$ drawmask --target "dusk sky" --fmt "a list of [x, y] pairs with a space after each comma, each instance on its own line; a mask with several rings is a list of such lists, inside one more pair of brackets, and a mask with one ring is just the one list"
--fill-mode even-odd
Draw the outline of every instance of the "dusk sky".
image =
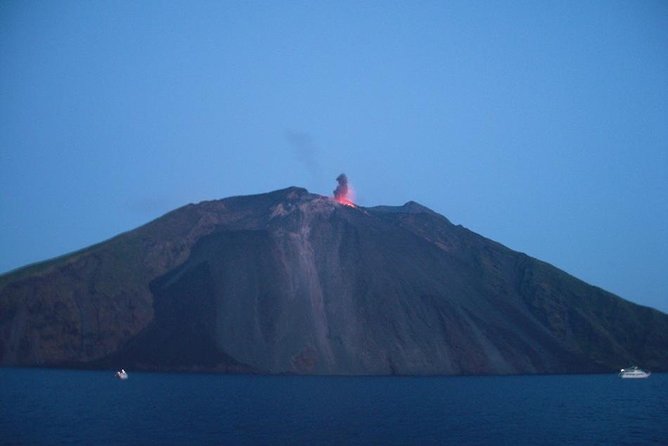
[[413, 200], [480, 234], [552, 264], [577, 277], [627, 299], [668, 312], [668, 1], [405, 1], [300, 1], [180, 1], [4, 1], [0, 5], [0, 273], [73, 251], [134, 228], [188, 203], [299, 186], [330, 196], [340, 173], [346, 172], [361, 206], [398, 205]]

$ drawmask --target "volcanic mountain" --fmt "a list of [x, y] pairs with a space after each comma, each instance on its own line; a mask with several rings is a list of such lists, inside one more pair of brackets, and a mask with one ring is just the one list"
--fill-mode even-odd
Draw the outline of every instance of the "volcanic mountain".
[[498, 374], [608, 372], [633, 363], [655, 370], [668, 370], [668, 314], [634, 304], [584, 282], [552, 266], [450, 223], [446, 218], [412, 201], [402, 206], [356, 207], [294, 187], [265, 194], [230, 198], [181, 207], [144, 226], [78, 252], [21, 269], [0, 277], [0, 365], [219, 371], [224, 372], [369, 375], [410, 374]]

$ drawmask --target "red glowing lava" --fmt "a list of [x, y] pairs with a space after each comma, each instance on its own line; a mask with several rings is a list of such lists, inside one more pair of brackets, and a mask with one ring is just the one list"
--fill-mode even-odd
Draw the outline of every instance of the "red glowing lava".
[[334, 200], [340, 204], [351, 207], [356, 207], [356, 206], [351, 198], [352, 198], [350, 192], [348, 195], [344, 196], [335, 197]]

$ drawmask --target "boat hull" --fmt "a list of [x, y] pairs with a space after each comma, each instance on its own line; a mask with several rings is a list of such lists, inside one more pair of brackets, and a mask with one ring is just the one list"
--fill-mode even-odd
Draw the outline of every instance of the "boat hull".
[[627, 369], [621, 369], [619, 373], [619, 377], [625, 379], [641, 379], [648, 378], [651, 374], [651, 372], [647, 372], [635, 366]]

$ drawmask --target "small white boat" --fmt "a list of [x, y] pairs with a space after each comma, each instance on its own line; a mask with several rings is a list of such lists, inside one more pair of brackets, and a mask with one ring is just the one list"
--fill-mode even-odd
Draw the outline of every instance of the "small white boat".
[[619, 377], [624, 378], [648, 378], [651, 374], [651, 372], [644, 371], [636, 366], [631, 366], [633, 367], [625, 368], [621, 369], [619, 373]]
[[126, 371], [124, 369], [120, 369], [122, 370], [117, 371], [115, 375], [117, 379], [124, 380], [128, 379], [128, 375]]

